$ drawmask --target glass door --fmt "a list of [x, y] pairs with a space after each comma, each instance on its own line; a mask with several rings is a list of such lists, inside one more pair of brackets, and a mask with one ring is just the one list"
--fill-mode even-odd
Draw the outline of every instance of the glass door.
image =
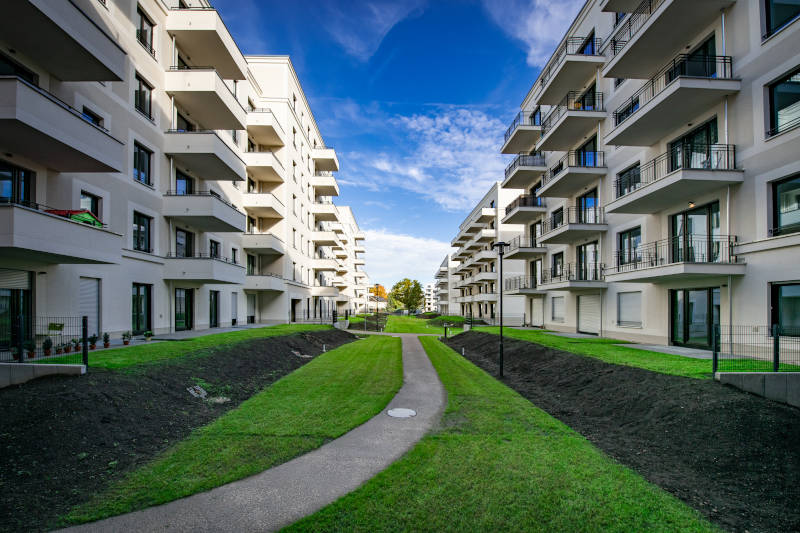
[[708, 263], [718, 262], [723, 259], [723, 244], [720, 233], [720, 211], [718, 201], [713, 203], [671, 216], [671, 247], [672, 257], [671, 262], [685, 262]]
[[133, 334], [140, 334], [151, 330], [151, 295], [150, 286], [148, 285], [134, 283], [132, 286], [132, 319], [131, 330]]
[[597, 214], [598, 198], [597, 189], [594, 189], [578, 198], [578, 213], [577, 222], [587, 224], [596, 223], [598, 220]]
[[598, 242], [594, 242], [585, 244], [578, 246], [577, 250], [578, 262], [578, 270], [577, 274], [579, 280], [591, 281], [599, 279], [598, 273], [597, 262]]
[[181, 288], [175, 290], [175, 327], [176, 331], [192, 330], [193, 325], [193, 289], [179, 289]]
[[714, 326], [719, 324], [720, 316], [720, 288], [705, 288], [703, 289], [683, 289], [671, 291], [670, 303], [671, 307], [671, 340], [673, 344], [707, 349], [711, 349]]
[[219, 327], [219, 291], [209, 291], [209, 328], [215, 328]]

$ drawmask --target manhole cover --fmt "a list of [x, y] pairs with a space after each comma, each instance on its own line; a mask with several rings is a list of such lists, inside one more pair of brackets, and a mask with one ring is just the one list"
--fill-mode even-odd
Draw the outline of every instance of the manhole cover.
[[407, 418], [411, 417], [416, 416], [416, 411], [411, 409], [403, 408], [395, 408], [389, 410], [387, 414], [390, 416], [398, 418]]

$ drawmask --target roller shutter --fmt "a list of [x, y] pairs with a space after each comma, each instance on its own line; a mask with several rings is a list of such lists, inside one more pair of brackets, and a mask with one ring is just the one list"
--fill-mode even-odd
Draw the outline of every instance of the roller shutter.
[[80, 277], [80, 284], [79, 312], [81, 317], [88, 316], [88, 335], [96, 334], [101, 335], [99, 330], [100, 292], [100, 279], [88, 278]]
[[595, 295], [582, 295], [578, 296], [578, 331], [582, 333], [596, 334], [600, 334], [601, 316], [601, 296], [597, 294]]
[[247, 319], [248, 323], [255, 323], [256, 305], [256, 294], [247, 294]]
[[232, 325], [237, 325], [238, 321], [238, 293], [233, 292], [235, 293], [231, 293], [231, 315]]
[[543, 307], [544, 299], [542, 298], [533, 298], [530, 300], [531, 304], [531, 325], [534, 326], [539, 327], [543, 326], [544, 322], [544, 311]]
[[7, 289], [13, 289], [30, 290], [30, 276], [28, 271], [8, 269], [0, 269], [0, 288]]

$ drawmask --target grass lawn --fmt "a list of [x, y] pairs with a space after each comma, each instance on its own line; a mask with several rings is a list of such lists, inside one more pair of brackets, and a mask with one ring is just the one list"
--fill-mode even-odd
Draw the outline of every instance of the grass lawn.
[[448, 393], [448, 404], [441, 429], [424, 437], [407, 455], [354, 492], [286, 529], [290, 531], [628, 531], [718, 531], [695, 511], [630, 470], [611, 460], [577, 433], [544, 412], [433, 338], [420, 338]]
[[314, 449], [365, 422], [383, 409], [402, 385], [401, 340], [393, 337], [373, 336], [340, 347], [324, 354], [280, 380], [212, 423], [193, 432], [190, 437], [167, 450], [152, 462], [133, 472], [120, 482], [88, 503], [72, 510], [65, 518], [65, 523], [87, 522], [163, 503], [206, 490], [258, 473]]
[[[259, 328], [249, 328], [238, 331], [207, 335], [188, 340], [172, 341], [161, 341], [141, 344], [120, 348], [89, 352], [89, 366], [113, 369], [119, 369], [145, 363], [159, 362], [180, 357], [191, 356], [202, 356], [208, 353], [207, 349], [253, 339], [287, 335], [300, 332], [328, 329], [332, 326], [324, 325], [297, 324], [283, 324]], [[45, 362], [51, 364], [66, 361], [68, 357], [52, 357]], [[69, 356], [69, 362], [74, 362], [74, 356]]]
[[[661, 373], [699, 379], [711, 379], [712, 364], [711, 360], [695, 359], [672, 354], [667, 354], [615, 345], [626, 342], [618, 340], [598, 337], [588, 338], [570, 338], [553, 335], [541, 330], [523, 330], [508, 328], [504, 328], [504, 336], [535, 343], [573, 353], [592, 357], [609, 363], [637, 367]], [[499, 327], [479, 327], [474, 330], [498, 335]]]
[[[428, 320], [418, 318], [409, 316], [400, 316], [390, 315], [384, 332], [395, 333], [408, 333], [433, 334], [444, 335], [444, 328], [440, 326], [434, 326], [430, 325]], [[448, 328], [448, 335], [461, 332], [461, 329]]]

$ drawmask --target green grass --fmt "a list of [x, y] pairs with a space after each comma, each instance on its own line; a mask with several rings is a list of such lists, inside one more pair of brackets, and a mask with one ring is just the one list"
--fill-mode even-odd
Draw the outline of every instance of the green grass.
[[258, 473], [318, 447], [363, 423], [381, 411], [402, 385], [401, 343], [399, 338], [374, 336], [342, 346], [324, 354], [283, 378], [212, 423], [193, 432], [190, 437], [170, 448], [150, 463], [137, 470], [86, 504], [73, 509], [65, 519], [66, 524], [87, 522], [167, 502]]
[[604, 455], [580, 435], [542, 411], [433, 338], [421, 339], [448, 393], [448, 403], [441, 429], [426, 436], [402, 459], [352, 493], [290, 527], [287, 531], [620, 531], [718, 531], [698, 514], [675, 498]]
[[[610, 363], [641, 368], [661, 373], [699, 379], [711, 379], [712, 364], [711, 360], [696, 359], [672, 354], [668, 354], [615, 345], [626, 342], [613, 339], [596, 337], [584, 338], [570, 338], [553, 335], [541, 330], [524, 330], [509, 328], [504, 328], [504, 336], [535, 343], [573, 353], [592, 357]], [[477, 327], [476, 331], [499, 335], [499, 327]]]
[[[89, 366], [111, 369], [118, 369], [146, 363], [155, 363], [186, 356], [203, 356], [212, 353], [214, 348], [225, 345], [248, 340], [278, 336], [288, 335], [301, 332], [322, 330], [331, 328], [331, 326], [323, 325], [299, 324], [284, 324], [260, 328], [249, 328], [238, 331], [207, 335], [187, 340], [173, 341], [159, 341], [120, 348], [89, 352]], [[49, 358], [46, 363], [74, 362], [75, 356]]]
[[[387, 320], [385, 332], [394, 333], [408, 333], [431, 334], [444, 335], [444, 328], [440, 326], [435, 326], [428, 323], [431, 321], [409, 316], [398, 316], [390, 315]], [[458, 333], [462, 329], [448, 328], [448, 335]]]

